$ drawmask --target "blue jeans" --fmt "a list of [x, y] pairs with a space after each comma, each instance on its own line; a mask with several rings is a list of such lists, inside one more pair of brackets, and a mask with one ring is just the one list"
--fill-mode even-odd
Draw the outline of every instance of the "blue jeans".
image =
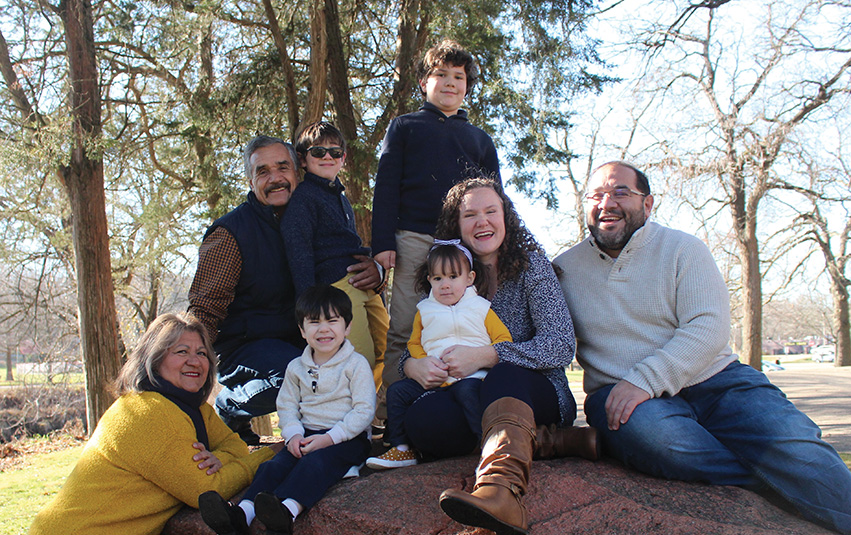
[[[317, 450], [303, 456], [299, 459], [293, 456], [286, 448], [279, 452], [272, 459], [261, 464], [243, 499], [253, 501], [259, 492], [269, 492], [282, 500], [292, 498], [306, 509], [310, 508], [322, 498], [329, 488], [342, 479], [350, 467], [360, 465], [366, 460], [371, 444], [365, 431], [352, 439]], [[323, 433], [326, 431], [306, 431], [305, 436]]]
[[253, 417], [267, 414], [276, 411], [276, 398], [284, 377], [288, 363], [302, 354], [302, 350], [282, 340], [269, 338], [252, 341], [236, 349], [221, 365], [218, 372], [219, 381], [223, 387], [217, 396], [215, 407], [218, 414], [231, 428], [236, 429], [240, 423], [247, 422]]
[[[427, 391], [419, 383], [412, 379], [403, 379], [391, 384], [388, 388], [386, 396], [387, 416], [385, 435], [385, 439], [391, 446], [395, 447], [401, 444], [410, 444], [405, 428], [405, 417], [411, 405]], [[479, 396], [482, 380], [477, 378], [460, 379], [449, 386], [438, 388], [449, 392], [454, 403], [459, 406], [470, 429], [480, 440], [482, 432], [481, 427], [481, 420], [482, 410], [480, 405]]]
[[833, 448], [820, 439], [821, 432], [817, 425], [801, 412], [759, 371], [735, 361], [708, 380], [680, 391], [677, 395], [653, 398], [637, 406], [628, 421], [615, 432], [608, 429], [605, 410], [605, 402], [614, 384], [603, 388], [586, 398], [585, 409], [588, 422], [601, 433], [607, 453], [639, 471], [663, 478], [747, 487], [756, 490], [767, 487], [774, 490], [796, 507], [805, 518], [846, 534], [851, 534], [851, 473]]

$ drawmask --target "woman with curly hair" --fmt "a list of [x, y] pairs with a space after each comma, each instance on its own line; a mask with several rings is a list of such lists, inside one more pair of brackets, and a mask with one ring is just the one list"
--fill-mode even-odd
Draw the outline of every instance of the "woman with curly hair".
[[[408, 359], [404, 355], [400, 370], [429, 390], [445, 382], [448, 376], [464, 377], [481, 368], [491, 368], [481, 386], [482, 428], [482, 451], [473, 493], [448, 488], [440, 497], [440, 506], [450, 517], [463, 524], [484, 527], [500, 534], [527, 533], [526, 511], [520, 497], [525, 493], [532, 459], [574, 455], [596, 460], [600, 453], [595, 429], [572, 427], [577, 408], [564, 371], [574, 356], [575, 340], [572, 322], [555, 274], [540, 245], [522, 223], [511, 202], [497, 182], [486, 178], [473, 178], [457, 184], [447, 193], [435, 236], [444, 239], [459, 237], [489, 272], [490, 286], [486, 296], [512, 335], [513, 341], [478, 347], [452, 346], [439, 359]], [[411, 407], [404, 423], [410, 440], [419, 451], [432, 458], [468, 454], [476, 449], [478, 440], [465, 421], [462, 410], [448, 393], [438, 390], [419, 398]]]
[[250, 453], [245, 443], [225, 425], [206, 401], [213, 387], [216, 375], [216, 358], [204, 326], [194, 317], [188, 314], [162, 314], [152, 322], [123, 367], [114, 386], [119, 397], [101, 418], [79, 461], [54, 500], [38, 513], [29, 534], [85, 533], [89, 535], [161, 533], [170, 517], [186, 504], [198, 508], [198, 495], [213, 489], [229, 498], [249, 484], [259, 465], [284, 447], [283, 441]]

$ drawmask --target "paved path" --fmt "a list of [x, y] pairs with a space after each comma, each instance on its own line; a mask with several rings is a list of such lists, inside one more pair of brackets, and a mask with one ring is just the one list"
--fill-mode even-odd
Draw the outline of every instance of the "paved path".
[[766, 372], [769, 379], [782, 390], [793, 403], [821, 427], [823, 439], [835, 447], [839, 452], [851, 453], [851, 367], [835, 367], [830, 363], [808, 363], [792, 364], [781, 363], [786, 370]]
[[[795, 405], [821, 427], [823, 438], [840, 452], [851, 454], [851, 367], [835, 367], [830, 363], [780, 363], [787, 369], [780, 371], [770, 371], [766, 374], [772, 382], [780, 388]], [[576, 425], [586, 425], [582, 409], [585, 396], [580, 385], [572, 383], [571, 385], [579, 410]]]

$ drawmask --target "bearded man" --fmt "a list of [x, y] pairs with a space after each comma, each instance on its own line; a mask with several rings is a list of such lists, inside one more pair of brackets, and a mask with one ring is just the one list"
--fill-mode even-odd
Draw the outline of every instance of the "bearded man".
[[694, 236], [648, 221], [654, 204], [647, 176], [629, 163], [607, 162], [593, 171], [586, 189], [587, 223], [591, 236], [558, 257], [554, 263], [561, 269], [560, 282], [574, 322], [577, 341], [577, 359], [584, 369], [585, 409], [587, 420], [601, 435], [605, 452], [637, 470], [659, 477], [777, 492], [806, 518], [841, 533], [851, 534], [851, 473], [833, 448], [822, 440], [820, 428], [801, 412], [760, 372], [739, 362], [728, 344], [730, 333], [729, 292], [707, 246]]

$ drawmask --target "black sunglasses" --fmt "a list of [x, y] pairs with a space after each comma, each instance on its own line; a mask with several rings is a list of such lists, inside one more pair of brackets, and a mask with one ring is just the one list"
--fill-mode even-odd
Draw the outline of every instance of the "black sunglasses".
[[342, 158], [345, 152], [343, 148], [339, 147], [331, 147], [313, 146], [306, 150], [311, 156], [315, 158], [320, 159], [325, 157], [326, 153], [330, 154], [332, 158], [337, 159]]

